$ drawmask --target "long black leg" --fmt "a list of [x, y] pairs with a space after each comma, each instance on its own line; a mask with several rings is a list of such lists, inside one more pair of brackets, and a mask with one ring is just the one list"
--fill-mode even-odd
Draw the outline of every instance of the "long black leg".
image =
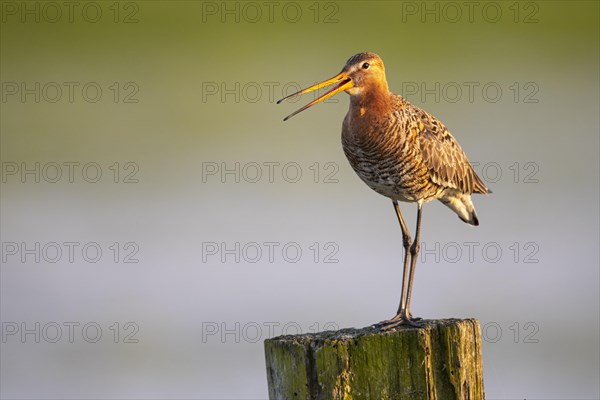
[[[411, 321], [412, 317], [408, 311], [408, 303], [411, 286], [411, 279], [409, 275], [409, 267], [408, 263], [409, 251], [411, 255], [411, 264], [413, 261], [413, 250], [415, 247], [415, 242], [412, 242], [408, 229], [401, 213], [401, 211], [397, 201], [393, 200], [394, 209], [395, 209], [402, 232], [403, 238], [404, 255], [403, 272], [401, 295], [399, 307], [396, 315], [391, 319], [380, 323], [382, 329], [387, 330], [399, 325], [406, 325], [415, 327], [419, 327], [419, 325]], [[420, 204], [419, 207], [418, 219], [420, 215]], [[412, 277], [413, 268], [411, 268], [411, 275]]]
[[406, 299], [407, 281], [409, 269], [408, 266], [409, 254], [409, 250], [411, 246], [412, 242], [408, 229], [402, 215], [398, 202], [395, 200], [393, 200], [394, 207], [402, 232], [404, 252], [403, 275], [402, 279], [402, 283], [401, 296], [399, 305], [396, 316], [391, 320], [395, 320], [401, 318], [406, 308]]
[[415, 270], [417, 258], [420, 248], [420, 230], [422, 211], [422, 203], [419, 201], [418, 206], [417, 219], [416, 224], [415, 239], [410, 249], [411, 256], [411, 260], [410, 271], [407, 290], [407, 295], [405, 303], [405, 313], [410, 320], [412, 317], [410, 310], [410, 302], [413, 284]]

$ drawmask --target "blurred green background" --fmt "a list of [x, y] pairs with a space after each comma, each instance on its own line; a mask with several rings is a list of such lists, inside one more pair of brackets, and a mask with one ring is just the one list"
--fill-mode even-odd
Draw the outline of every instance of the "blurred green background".
[[[4, 398], [153, 398], [250, 399], [267, 397], [262, 341], [272, 335], [370, 324], [392, 316], [398, 302], [402, 252], [401, 234], [389, 200], [373, 193], [354, 174], [341, 151], [340, 126], [349, 102], [344, 93], [283, 123], [282, 118], [315, 97], [311, 94], [276, 107], [276, 99], [338, 73], [350, 55], [363, 51], [377, 52], [385, 62], [390, 89], [434, 114], [449, 127], [494, 193], [488, 197], [474, 197], [481, 225], [471, 229], [437, 201], [424, 207], [421, 252], [413, 298], [413, 313], [426, 318], [477, 317], [483, 325], [486, 394], [488, 398], [599, 398], [599, 94], [599, 5], [598, 1], [466, 2], [212, 2], [186, 1], [2, 2], [0, 68], [2, 85], [1, 130], [2, 191], [0, 196], [2, 225], [0, 394]], [[412, 230], [416, 206], [403, 204], [404, 213]], [[76, 323], [72, 341], [66, 323]], [[65, 242], [75, 249], [71, 260]]]

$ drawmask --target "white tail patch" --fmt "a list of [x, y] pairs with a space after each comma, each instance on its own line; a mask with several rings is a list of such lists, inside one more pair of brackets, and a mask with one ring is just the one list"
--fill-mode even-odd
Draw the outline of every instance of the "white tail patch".
[[453, 192], [448, 193], [443, 197], [439, 199], [440, 201], [454, 211], [459, 217], [459, 218], [465, 222], [475, 226], [479, 225], [479, 222], [470, 195], [458, 192], [459, 191]]

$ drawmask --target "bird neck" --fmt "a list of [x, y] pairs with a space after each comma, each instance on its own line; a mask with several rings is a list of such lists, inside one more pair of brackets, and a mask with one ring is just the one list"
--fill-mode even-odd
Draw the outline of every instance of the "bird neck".
[[350, 106], [354, 113], [359, 117], [375, 117], [378, 115], [384, 115], [392, 111], [392, 104], [391, 95], [384, 81], [384, 85], [367, 87], [358, 95], [354, 96], [351, 96]]

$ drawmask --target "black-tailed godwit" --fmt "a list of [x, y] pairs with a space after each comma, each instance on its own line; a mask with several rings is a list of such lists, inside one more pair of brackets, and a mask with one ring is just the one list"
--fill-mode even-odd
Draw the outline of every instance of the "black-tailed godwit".
[[[401, 228], [405, 253], [400, 304], [397, 313], [393, 318], [380, 323], [383, 329], [388, 329], [401, 325], [418, 326], [409, 309], [417, 257], [420, 245], [420, 228], [423, 203], [437, 199], [454, 211], [460, 219], [472, 225], [479, 224], [471, 198], [472, 193], [487, 194], [491, 192], [477, 175], [459, 144], [442, 123], [425, 111], [413, 105], [400, 96], [389, 91], [382, 59], [372, 52], [358, 53], [349, 59], [340, 73], [329, 79], [281, 99], [278, 103], [288, 98], [333, 85], [332, 89], [303, 107], [286, 117], [284, 121], [313, 105], [343, 91], [350, 95], [350, 105], [342, 125], [342, 143], [345, 154], [355, 172], [373, 190], [391, 199]], [[397, 201], [418, 203], [415, 237], [413, 242]]]

